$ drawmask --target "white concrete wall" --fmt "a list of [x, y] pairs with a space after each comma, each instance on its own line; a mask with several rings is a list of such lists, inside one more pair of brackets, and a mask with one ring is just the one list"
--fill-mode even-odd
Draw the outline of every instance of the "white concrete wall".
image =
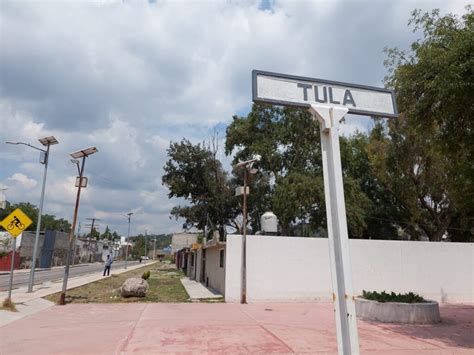
[[[354, 289], [357, 294], [361, 294], [363, 289], [373, 291], [416, 292], [427, 298], [445, 302], [456, 302], [474, 303], [474, 243], [441, 243], [398, 241], [360, 240], [350, 240], [350, 248]], [[308, 301], [320, 299], [330, 299], [332, 293], [328, 243], [328, 239], [314, 238], [247, 236], [247, 298], [250, 302], [270, 300], [277, 301]], [[225, 294], [227, 302], [238, 302], [240, 298], [241, 258], [241, 236], [230, 235], [227, 239], [226, 283]]]
[[219, 267], [220, 255], [220, 250], [224, 249], [225, 251], [225, 246], [215, 246], [213, 247], [206, 248], [206, 255], [205, 278], [202, 282], [206, 283], [206, 277], [209, 281], [208, 286], [222, 294], [224, 294], [225, 290], [226, 279], [225, 274], [225, 267]]
[[241, 282], [242, 253], [242, 237], [239, 235], [228, 235], [226, 245], [225, 287], [225, 294], [224, 292], [226, 302], [240, 302]]

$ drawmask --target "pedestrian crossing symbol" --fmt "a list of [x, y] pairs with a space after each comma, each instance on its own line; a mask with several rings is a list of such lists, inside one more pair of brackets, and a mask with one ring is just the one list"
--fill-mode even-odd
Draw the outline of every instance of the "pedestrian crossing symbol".
[[23, 232], [27, 228], [31, 225], [32, 221], [20, 208], [18, 208], [15, 210], [2, 221], [0, 223], [1, 226], [15, 238]]

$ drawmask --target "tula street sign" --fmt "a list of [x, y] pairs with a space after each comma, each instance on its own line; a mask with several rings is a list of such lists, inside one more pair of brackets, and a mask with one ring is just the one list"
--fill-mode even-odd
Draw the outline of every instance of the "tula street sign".
[[32, 222], [32, 221], [19, 207], [8, 216], [2, 221], [0, 223], [4, 229], [8, 231], [13, 237], [16, 237], [22, 233]]
[[347, 113], [370, 116], [383, 117], [398, 117], [394, 93], [390, 90], [353, 84], [280, 74], [253, 70], [252, 75], [252, 81], [253, 101], [280, 105], [307, 108], [314, 119], [320, 123], [320, 128], [327, 226], [334, 304], [339, 355], [360, 354], [355, 304], [355, 295], [353, 289], [343, 183], [339, 141], [339, 123]]
[[342, 108], [347, 108], [349, 113], [369, 116], [388, 117], [397, 117], [398, 115], [393, 91], [381, 88], [310, 78], [253, 70], [252, 77], [253, 101], [268, 103], [286, 106], [292, 106], [308, 108], [313, 104]]

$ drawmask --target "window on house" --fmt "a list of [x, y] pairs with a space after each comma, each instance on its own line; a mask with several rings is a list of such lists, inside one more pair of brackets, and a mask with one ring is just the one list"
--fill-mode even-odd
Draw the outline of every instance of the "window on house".
[[191, 266], [194, 266], [194, 254], [191, 254]]
[[219, 264], [222, 269], [224, 267], [225, 259], [225, 251], [226, 250], [222, 249], [220, 251], [220, 260]]

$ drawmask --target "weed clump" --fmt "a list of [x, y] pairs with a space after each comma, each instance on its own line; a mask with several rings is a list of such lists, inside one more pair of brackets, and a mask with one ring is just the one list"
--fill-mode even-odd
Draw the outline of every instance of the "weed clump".
[[6, 298], [3, 302], [2, 305], [2, 309], [14, 312], [17, 312], [17, 310], [15, 305], [16, 304], [12, 302], [10, 298]]
[[142, 279], [145, 280], [149, 279], [150, 275], [150, 270], [147, 271], [142, 274]]

